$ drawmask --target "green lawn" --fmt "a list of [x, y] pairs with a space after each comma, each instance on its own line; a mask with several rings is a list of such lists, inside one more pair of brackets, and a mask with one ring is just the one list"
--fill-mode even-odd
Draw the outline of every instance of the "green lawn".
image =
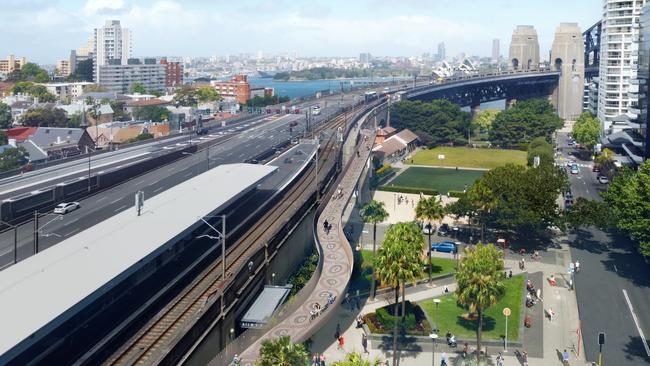
[[[524, 165], [526, 164], [527, 154], [525, 151], [513, 150], [491, 149], [477, 149], [462, 147], [438, 147], [433, 149], [423, 150], [417, 153], [413, 158], [412, 164], [419, 165], [446, 166], [490, 169], [510, 163]], [[438, 155], [445, 155], [444, 159], [438, 159]], [[410, 159], [405, 163], [411, 163]]]
[[[497, 340], [502, 338], [505, 333], [505, 318], [502, 313], [503, 307], [509, 307], [511, 310], [511, 315], [508, 320], [508, 339], [514, 341], [518, 339], [518, 335], [523, 292], [525, 279], [523, 275], [518, 275], [506, 280], [506, 292], [504, 297], [495, 305], [486, 310], [483, 323], [483, 338]], [[461, 316], [467, 313], [467, 310], [457, 304], [455, 294], [451, 294], [440, 297], [441, 302], [438, 309], [438, 327], [441, 333], [445, 335], [448, 330], [458, 337], [466, 339], [473, 339], [476, 335], [476, 320], [467, 320]], [[432, 298], [418, 302], [434, 325], [436, 324], [435, 305]]]
[[441, 168], [410, 167], [385, 185], [388, 186], [416, 188], [437, 190], [440, 194], [445, 194], [450, 191], [463, 191], [466, 187], [470, 186], [485, 173], [483, 171], [465, 170], [460, 170]]
[[[372, 250], [361, 250], [360, 253], [355, 255], [355, 269], [353, 273], [352, 281], [354, 288], [369, 288], [372, 280], [372, 270], [371, 268], [373, 255], [372, 254]], [[432, 273], [434, 277], [440, 275], [454, 272], [456, 268], [456, 260], [444, 258], [432, 258]], [[428, 278], [428, 271], [425, 271], [423, 278]]]

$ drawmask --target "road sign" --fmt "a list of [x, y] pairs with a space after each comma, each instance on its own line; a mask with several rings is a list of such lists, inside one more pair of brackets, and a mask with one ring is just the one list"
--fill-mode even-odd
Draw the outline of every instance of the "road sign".
[[503, 309], [503, 315], [507, 317], [511, 315], [511, 309], [506, 307], [506, 308]]

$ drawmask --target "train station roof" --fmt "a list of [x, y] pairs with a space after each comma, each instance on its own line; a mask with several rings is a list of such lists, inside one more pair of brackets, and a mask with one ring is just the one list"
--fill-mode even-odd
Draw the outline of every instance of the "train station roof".
[[137, 216], [135, 208], [130, 208], [57, 244], [46, 250], [0, 272], [0, 323], [2, 327], [0, 334], [0, 365], [4, 354], [11, 350], [19, 352], [31, 342], [22, 342], [28, 338], [36, 341], [48, 333], [50, 329], [74, 314], [92, 294], [100, 294], [107, 290], [113, 280], [162, 247], [172, 239], [197, 223], [199, 219], [229, 205], [258, 185], [261, 181], [279, 169], [274, 166], [246, 164], [229, 164], [216, 167], [169, 189], [145, 201], [141, 215]]

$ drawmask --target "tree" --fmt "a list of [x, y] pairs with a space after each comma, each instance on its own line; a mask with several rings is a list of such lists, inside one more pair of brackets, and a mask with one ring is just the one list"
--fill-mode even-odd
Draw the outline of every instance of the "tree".
[[453, 104], [446, 100], [435, 100], [429, 103], [419, 101], [401, 101], [392, 105], [391, 110], [391, 125], [398, 129], [408, 128], [418, 135], [423, 142], [429, 146], [432, 147], [442, 144], [465, 144], [468, 131], [471, 127], [471, 115], [467, 112], [463, 112], [458, 105]]
[[81, 61], [77, 62], [74, 73], [67, 78], [72, 81], [82, 81], [91, 82], [93, 79], [93, 60], [91, 59]]
[[81, 126], [82, 120], [82, 116], [81, 112], [76, 112], [71, 115], [70, 115], [68, 120], [67, 127], [72, 128], [78, 128]]
[[11, 128], [13, 121], [13, 117], [11, 111], [11, 107], [8, 105], [4, 103], [0, 102], [0, 128], [5, 129]]
[[35, 63], [27, 63], [20, 68], [20, 69], [12, 71], [7, 77], [7, 80], [11, 82], [26, 81], [31, 81], [41, 83], [52, 81], [47, 71], [41, 68]]
[[22, 94], [26, 94], [30, 95], [35, 98], [38, 98], [39, 102], [53, 102], [57, 99], [54, 95], [48, 92], [46, 87], [42, 85], [35, 84], [30, 81], [22, 81], [15, 83], [11, 90], [13, 95]]
[[422, 221], [427, 220], [429, 225], [428, 236], [428, 246], [427, 250], [428, 256], [428, 262], [429, 282], [433, 281], [432, 280], [431, 247], [431, 235], [434, 228], [431, 221], [443, 220], [445, 213], [445, 211], [439, 200], [433, 196], [432, 197], [421, 199], [418, 203], [415, 209], [415, 215], [417, 219]]
[[110, 106], [114, 113], [113, 115], [113, 119], [117, 121], [121, 121], [127, 119], [127, 116], [125, 112], [125, 107], [126, 103], [123, 101], [113, 100], [108, 102]]
[[133, 138], [128, 140], [127, 142], [130, 143], [147, 140], [155, 138], [154, 137], [154, 135], [150, 133], [146, 132], [144, 132]]
[[347, 353], [343, 361], [337, 361], [332, 364], [332, 366], [379, 366], [383, 363], [377, 358], [370, 360], [363, 359], [363, 355], [357, 352]]
[[[405, 288], [406, 282], [411, 282], [415, 285], [418, 279], [423, 273], [423, 269], [424, 263], [423, 258], [424, 240], [419, 227], [413, 222], [403, 222], [392, 225], [386, 232], [383, 244], [380, 248], [377, 255], [374, 260], [374, 265], [378, 270], [378, 276], [382, 284], [389, 285], [395, 289], [395, 303], [394, 316], [397, 318], [399, 311], [399, 289], [402, 288], [402, 319], [405, 315]], [[396, 365], [397, 355], [398, 320], [395, 321], [393, 340], [393, 365]]]
[[555, 160], [554, 148], [553, 145], [549, 144], [544, 137], [538, 137], [533, 139], [528, 146], [528, 166], [533, 166], [535, 157], [540, 157], [540, 164], [553, 164]]
[[484, 311], [495, 304], [505, 294], [503, 254], [497, 248], [490, 244], [487, 245], [479, 244], [474, 247], [469, 247], [464, 250], [464, 256], [460, 262], [459, 269], [455, 276], [457, 281], [457, 287], [456, 294], [459, 303], [468, 307], [469, 311], [477, 314], [477, 361], [480, 361], [480, 355], [482, 335], [482, 331]]
[[600, 140], [600, 121], [589, 112], [583, 112], [574, 124], [572, 133], [577, 142], [581, 145], [591, 150]]
[[26, 111], [21, 118], [22, 124], [29, 127], [66, 127], [68, 120], [64, 110], [57, 108], [36, 108]]
[[199, 103], [199, 98], [198, 91], [194, 88], [190, 86], [184, 86], [179, 89], [177, 89], [173, 98], [174, 102], [182, 106], [195, 106]]
[[6, 131], [1, 131], [0, 129], [0, 145], [4, 145], [8, 144], [8, 136]]
[[576, 228], [590, 226], [595, 226], [603, 229], [607, 229], [615, 226], [615, 222], [613, 219], [609, 208], [605, 202], [593, 200], [589, 200], [579, 196], [569, 211], [568, 209], [565, 213], [566, 224], [572, 228]]
[[601, 193], [610, 210], [611, 215], [613, 215], [617, 228], [631, 237], [638, 245], [639, 252], [646, 256], [650, 256], [650, 162], [646, 161], [639, 168], [638, 172], [635, 173], [629, 170], [625, 170], [620, 174], [615, 177], [611, 183], [608, 191]]
[[22, 146], [17, 148], [9, 148], [0, 153], [0, 171], [7, 171], [16, 169], [23, 165], [27, 162], [29, 155], [25, 149]]
[[263, 341], [260, 350], [259, 360], [256, 362], [256, 366], [307, 366], [309, 361], [308, 354], [303, 344], [296, 344], [292, 343], [289, 336], [282, 336], [276, 339], [268, 339]]
[[[376, 249], [376, 229], [377, 223], [383, 222], [387, 219], [389, 215], [387, 211], [385, 210], [383, 202], [373, 200], [368, 203], [364, 204], [359, 211], [360, 215], [364, 222], [373, 224], [373, 258], [375, 257]], [[370, 297], [374, 300], [375, 293], [376, 279], [376, 275], [374, 265], [372, 271], [372, 277]]]
[[130, 88], [130, 92], [133, 93], [146, 94], [147, 91], [143, 85], [139, 83], [133, 83]]
[[527, 144], [537, 137], [544, 137], [547, 141], [551, 141], [551, 137], [554, 131], [555, 131], [563, 126], [563, 120], [557, 116], [555, 109], [548, 100], [542, 99], [533, 99], [535, 100], [521, 101], [516, 103], [514, 107], [499, 113], [493, 123], [489, 133], [489, 138], [492, 144], [509, 147], [518, 147], [523, 144]]
[[199, 87], [197, 90], [197, 96], [198, 100], [202, 102], [217, 101], [222, 99], [220, 95], [216, 90], [215, 88], [209, 86], [205, 86], [203, 87]]
[[486, 109], [478, 112], [474, 121], [474, 125], [480, 128], [483, 133], [489, 131], [494, 121], [499, 113], [499, 110], [495, 109]]
[[159, 106], [146, 106], [142, 107], [137, 107], [133, 113], [135, 118], [139, 120], [155, 121], [157, 122], [161, 121], [168, 120], [170, 114], [169, 110], [163, 107]]

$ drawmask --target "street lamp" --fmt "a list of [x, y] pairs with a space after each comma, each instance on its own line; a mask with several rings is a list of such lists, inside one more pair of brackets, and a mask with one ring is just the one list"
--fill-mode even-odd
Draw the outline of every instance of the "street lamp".
[[437, 312], [438, 314], [438, 308], [441, 301], [439, 298], [435, 298], [433, 301], [435, 304], [435, 332], [439, 332], [438, 325], [438, 317]]
[[435, 356], [436, 340], [438, 337], [439, 336], [435, 333], [431, 333], [429, 336], [432, 340], [433, 344], [432, 355], [432, 365], [435, 366]]
[[275, 273], [272, 273], [272, 281], [271, 285], [274, 286], [274, 279], [276, 275]]

